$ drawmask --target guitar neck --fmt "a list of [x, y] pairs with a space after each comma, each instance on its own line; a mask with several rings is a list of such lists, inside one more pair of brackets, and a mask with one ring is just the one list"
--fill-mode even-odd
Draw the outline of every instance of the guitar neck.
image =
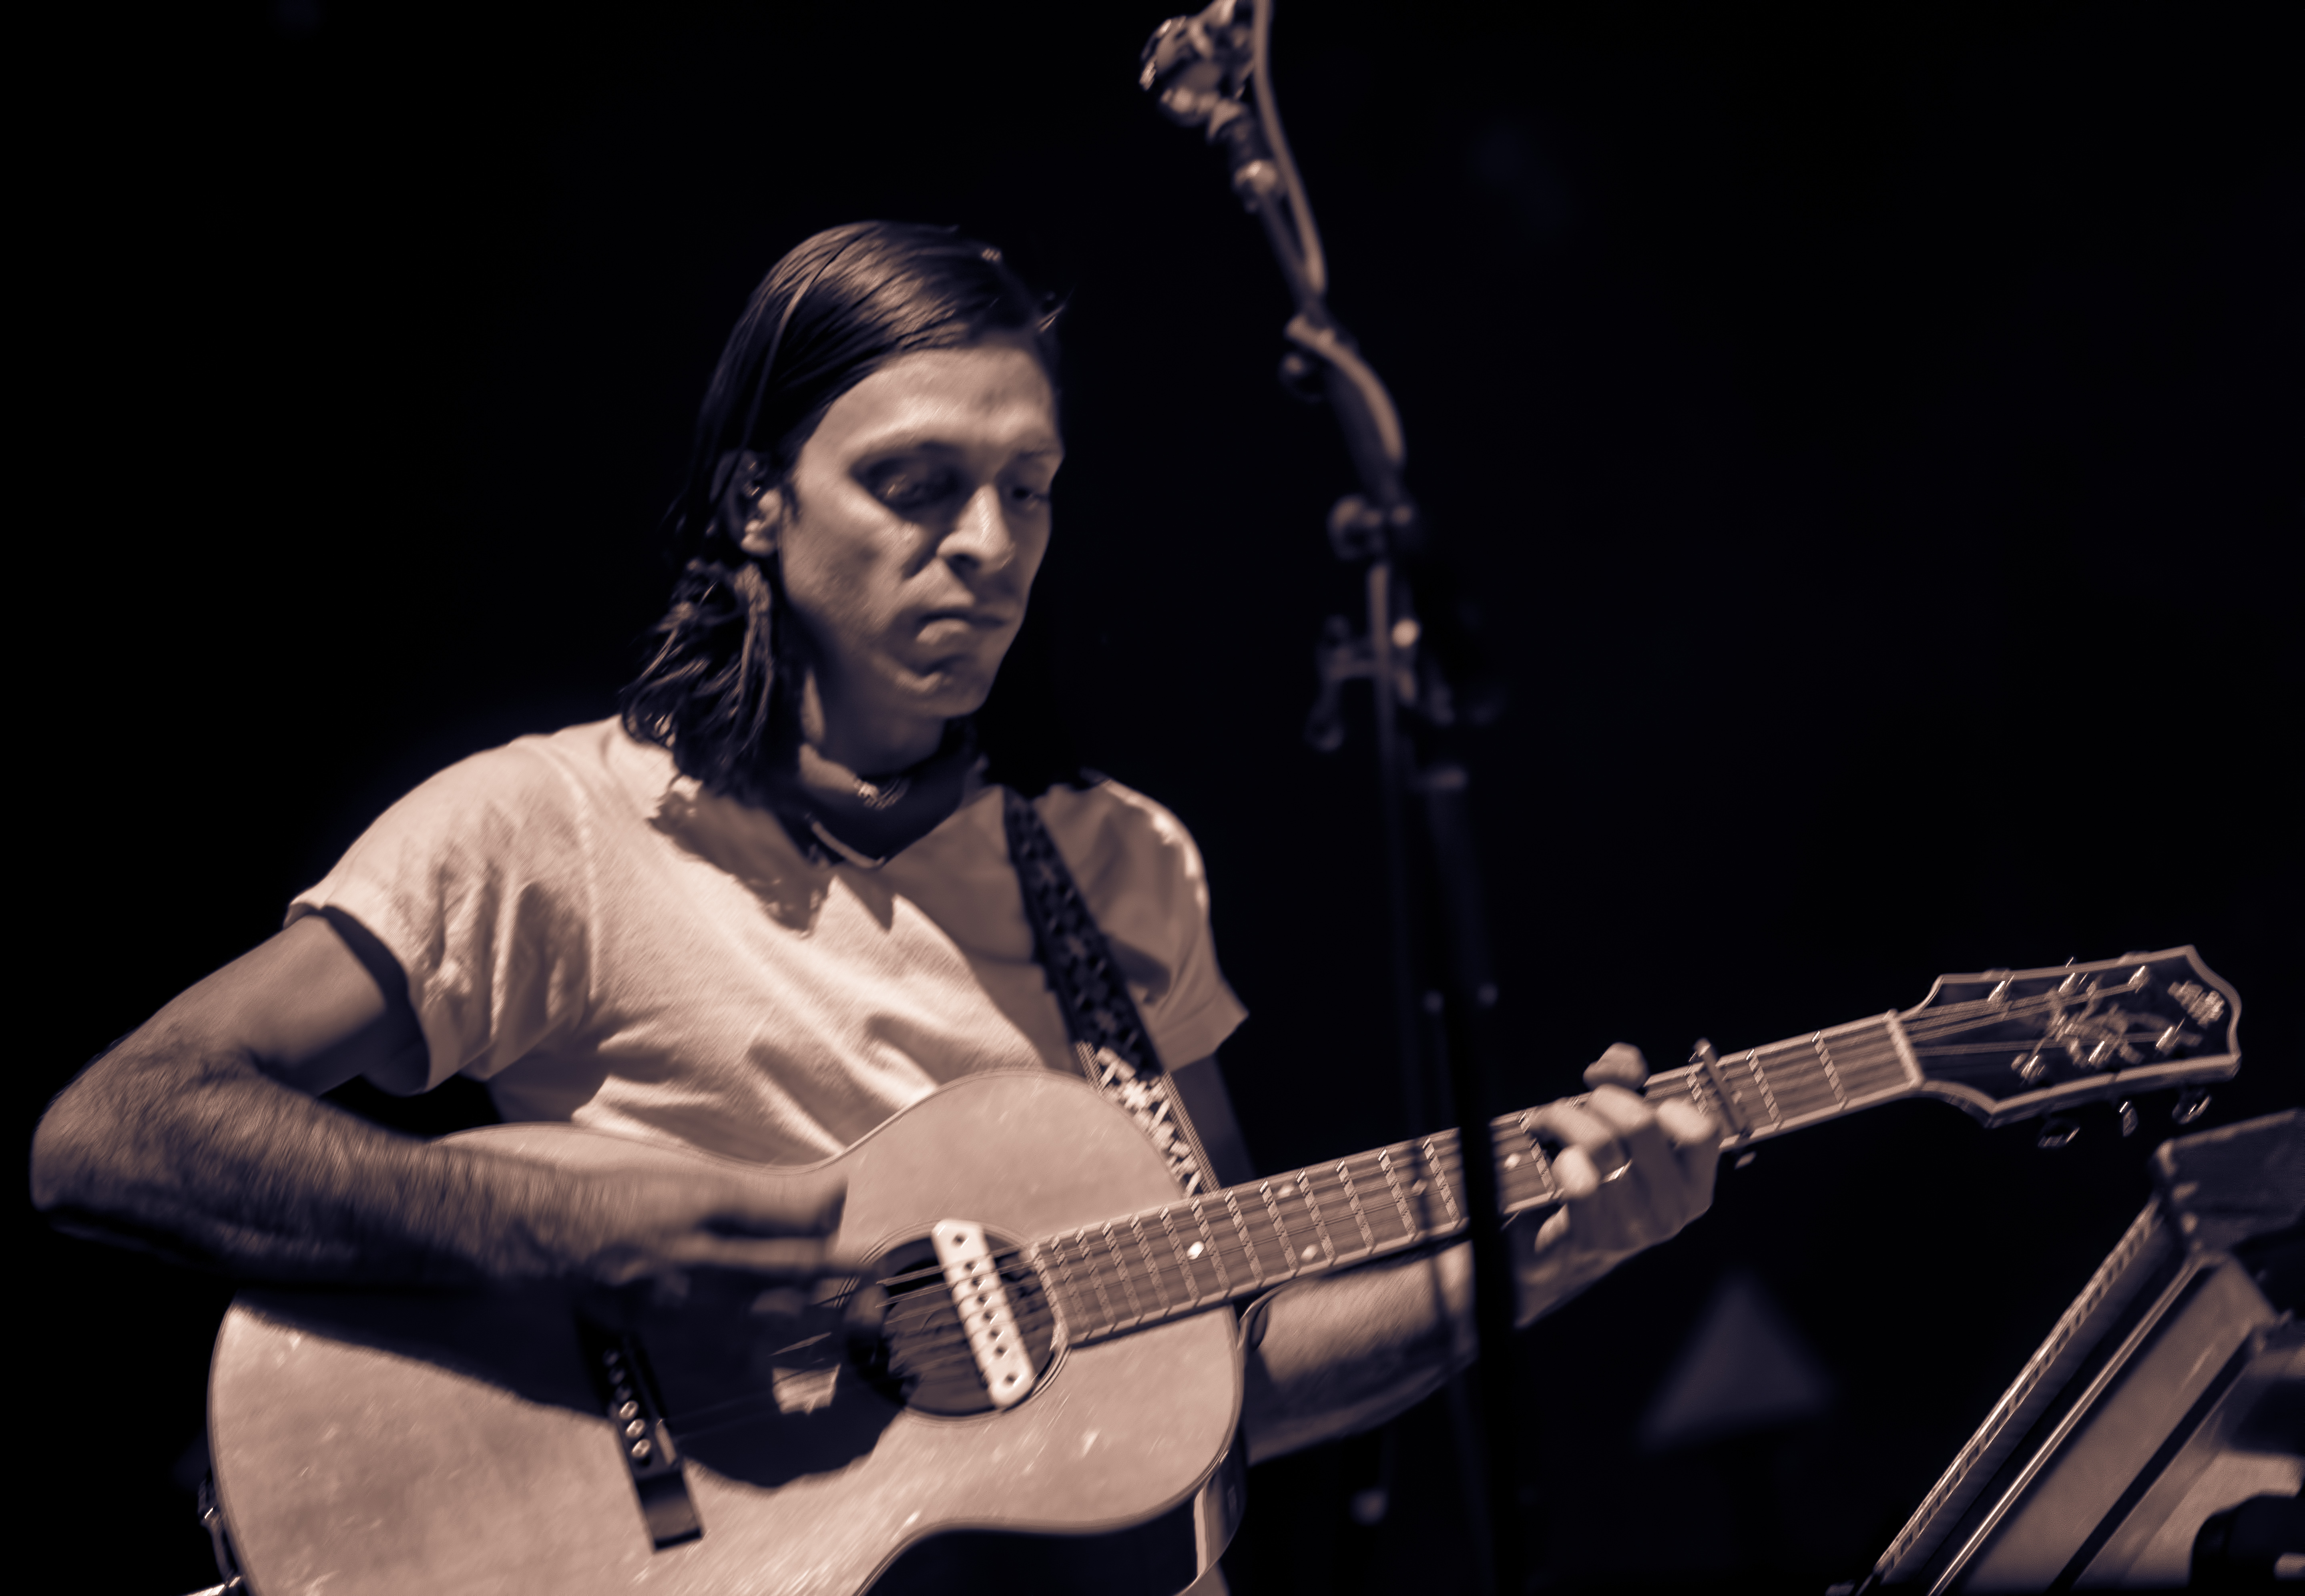
[[[1350, 1268], [1457, 1236], [1467, 1227], [1460, 1136], [1453, 1129], [1176, 1202], [1041, 1241], [1025, 1250], [1042, 1269], [1072, 1344], [1087, 1344], [1250, 1297], [1287, 1281]], [[1724, 1124], [1724, 1150], [1912, 1094], [1921, 1077], [1898, 1015], [1892, 1013], [1651, 1076], [1643, 1091], [1652, 1101], [1684, 1095]], [[1501, 1207], [1509, 1215], [1559, 1202], [1562, 1194], [1538, 1137], [1532, 1108], [1492, 1122]]]

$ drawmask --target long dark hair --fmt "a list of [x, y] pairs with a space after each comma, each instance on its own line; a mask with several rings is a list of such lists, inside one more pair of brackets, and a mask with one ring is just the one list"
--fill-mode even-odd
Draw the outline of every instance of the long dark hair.
[[[619, 695], [624, 726], [633, 737], [667, 746], [680, 770], [715, 793], [758, 803], [769, 760], [792, 730], [793, 641], [774, 558], [756, 558], [740, 548], [742, 502], [731, 490], [739, 452], [753, 451], [787, 491], [801, 449], [830, 404], [880, 366], [903, 353], [967, 346], [999, 331], [1026, 333], [1056, 384], [1055, 308], [1028, 287], [995, 248], [943, 227], [867, 221], [819, 232], [786, 254], [756, 288], [727, 341], [700, 408], [686, 481], [663, 520], [662, 531], [679, 572], [667, 613], [652, 631], [653, 650], [640, 676]], [[1071, 762], [1045, 682], [1031, 681], [1042, 650], [1029, 645], [1012, 658], [977, 725], [999, 779], [1036, 791], [1069, 774]]]

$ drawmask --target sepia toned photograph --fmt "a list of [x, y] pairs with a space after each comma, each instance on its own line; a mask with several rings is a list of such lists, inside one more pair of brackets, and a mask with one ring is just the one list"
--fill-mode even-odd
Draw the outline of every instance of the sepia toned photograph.
[[2305, 1004], [2298, 980], [2305, 496], [2305, 123], [2273, 8], [1353, 4], [442, 7], [253, 0], [239, 6], [56, 14], [25, 35], [26, 479], [48, 485], [21, 540], [45, 823], [29, 829], [20, 1267], [32, 1566], [57, 1588], [175, 1596], [898, 1596], [2305, 1589]]

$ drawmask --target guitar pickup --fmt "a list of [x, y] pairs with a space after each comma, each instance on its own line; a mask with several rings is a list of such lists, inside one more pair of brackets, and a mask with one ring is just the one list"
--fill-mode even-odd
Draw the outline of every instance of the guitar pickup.
[[665, 1420], [657, 1385], [637, 1337], [579, 1317], [577, 1329], [584, 1359], [605, 1414], [617, 1428], [617, 1445], [634, 1482], [644, 1522], [656, 1551], [701, 1538], [703, 1530], [685, 1482], [684, 1464]]
[[1021, 1400], [1031, 1389], [1036, 1376], [1021, 1338], [1000, 1274], [981, 1226], [964, 1221], [941, 1220], [931, 1228], [931, 1241], [960, 1318], [969, 1346], [994, 1407], [1004, 1409]]

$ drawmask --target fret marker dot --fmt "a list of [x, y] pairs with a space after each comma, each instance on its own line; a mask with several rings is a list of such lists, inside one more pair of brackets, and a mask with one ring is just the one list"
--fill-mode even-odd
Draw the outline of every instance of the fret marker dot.
[[1302, 1251], [1302, 1260], [1308, 1261], [1314, 1260], [1318, 1255], [1318, 1250], [1316, 1246], [1307, 1245]]
[[1516, 1168], [1521, 1161], [1521, 1155], [1515, 1153], [1508, 1155], [1504, 1162], [1505, 1167], [1509, 1169]]
[[1187, 1258], [1191, 1259], [1198, 1259], [1204, 1252], [1204, 1244], [1195, 1241], [1187, 1250]]

